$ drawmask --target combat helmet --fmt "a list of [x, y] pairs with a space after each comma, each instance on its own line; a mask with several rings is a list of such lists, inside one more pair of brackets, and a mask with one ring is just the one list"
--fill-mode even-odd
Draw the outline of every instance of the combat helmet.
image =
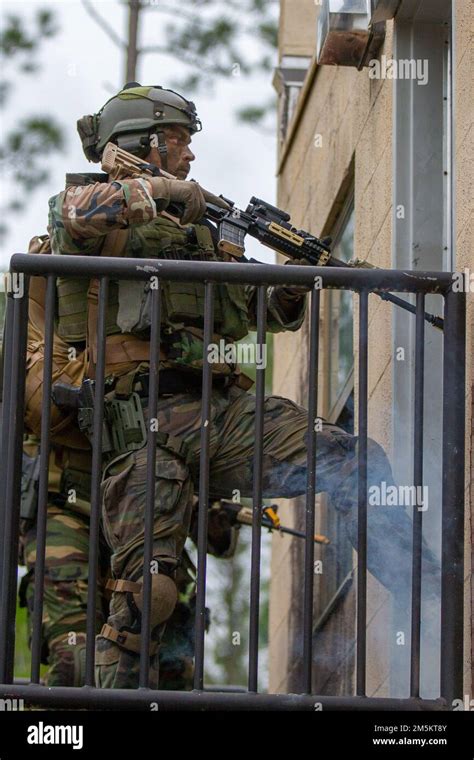
[[122, 148], [142, 158], [146, 156], [150, 149], [150, 136], [156, 134], [162, 165], [166, 170], [166, 143], [162, 128], [171, 125], [183, 125], [193, 134], [203, 129], [194, 104], [173, 90], [164, 88], [158, 85], [142, 86], [135, 81], [126, 84], [120, 92], [108, 100], [97, 114], [84, 116], [77, 121], [77, 128], [81, 138], [84, 152], [89, 161], [98, 162], [107, 143], [113, 141]]

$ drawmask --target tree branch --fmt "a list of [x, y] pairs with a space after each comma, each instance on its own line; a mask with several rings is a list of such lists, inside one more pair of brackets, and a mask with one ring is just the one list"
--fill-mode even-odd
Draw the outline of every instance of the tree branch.
[[121, 39], [115, 31], [104, 18], [100, 15], [89, 1], [90, 0], [81, 0], [81, 2], [86, 11], [114, 43], [118, 47], [127, 50], [127, 43]]
[[180, 7], [175, 7], [164, 5], [158, 5], [151, 4], [143, 6], [143, 10], [148, 10], [164, 12], [174, 16], [174, 17], [179, 16], [180, 18], [188, 20], [188, 21], [201, 23], [201, 19], [199, 17], [197, 13], [187, 11]]

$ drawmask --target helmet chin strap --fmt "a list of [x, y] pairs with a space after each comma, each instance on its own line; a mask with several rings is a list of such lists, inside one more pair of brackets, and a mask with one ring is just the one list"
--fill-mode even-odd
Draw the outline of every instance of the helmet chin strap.
[[165, 139], [164, 133], [161, 131], [157, 131], [156, 133], [158, 140], [158, 150], [160, 157], [161, 168], [165, 171], [168, 171], [168, 152]]

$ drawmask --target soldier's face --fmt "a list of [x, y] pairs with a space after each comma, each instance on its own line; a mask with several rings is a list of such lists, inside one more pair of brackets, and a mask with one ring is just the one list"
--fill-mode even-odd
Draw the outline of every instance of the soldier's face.
[[[167, 149], [167, 171], [174, 175], [179, 179], [184, 180], [188, 176], [190, 169], [190, 162], [196, 159], [190, 148], [191, 138], [188, 130], [179, 126], [175, 127], [165, 128], [164, 131]], [[161, 168], [160, 158], [159, 153], [157, 148], [152, 148], [148, 160], [155, 165]]]

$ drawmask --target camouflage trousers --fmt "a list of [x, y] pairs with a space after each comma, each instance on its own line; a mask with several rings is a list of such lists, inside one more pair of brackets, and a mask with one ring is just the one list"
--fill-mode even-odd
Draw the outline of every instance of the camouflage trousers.
[[[48, 505], [43, 602], [42, 635], [42, 662], [49, 665], [46, 681], [48, 686], [80, 686], [84, 684], [84, 678], [88, 582], [89, 522], [88, 516], [51, 503]], [[22, 590], [20, 603], [27, 605], [28, 619], [31, 637], [32, 630], [36, 556], [36, 523], [25, 534], [25, 559], [28, 571]], [[106, 608], [103, 579], [99, 578], [97, 590], [96, 631], [100, 630]]]
[[[171, 569], [178, 563], [189, 528], [191, 493], [198, 489], [200, 446], [201, 399], [199, 394], [178, 394], [170, 398], [159, 399], [158, 408], [158, 430], [186, 443], [186, 457], [177, 455], [171, 447], [158, 446], [156, 466], [155, 513], [153, 536], [153, 557]], [[146, 448], [120, 456], [105, 467], [102, 484], [102, 503], [104, 532], [111, 551], [111, 567], [114, 578], [135, 581], [143, 576], [143, 528], [146, 487]], [[226, 389], [214, 389], [211, 397], [210, 432], [210, 497], [252, 497], [255, 427], [255, 397], [234, 386]], [[268, 396], [264, 404], [263, 463], [263, 498], [290, 498], [306, 493], [308, 430], [306, 409], [283, 397]], [[357, 512], [358, 490], [357, 438], [326, 422], [317, 437], [317, 491], [329, 492], [331, 505], [345, 515], [345, 526], [353, 546], [357, 545]], [[403, 506], [368, 506], [368, 568], [388, 589], [411, 588], [411, 564], [412, 522]], [[116, 688], [132, 688], [138, 685], [138, 655], [122, 647], [110, 638], [98, 635], [96, 649], [97, 685]], [[139, 631], [139, 616], [125, 593], [113, 592], [108, 623], [116, 631]], [[394, 484], [389, 462], [381, 446], [369, 439], [368, 446], [368, 484]], [[425, 561], [429, 563], [433, 581], [440, 576], [437, 561], [425, 546]], [[150, 663], [151, 685], [157, 683], [158, 659], [155, 654]], [[158, 641], [161, 633], [157, 625], [152, 632], [152, 640]]]
[[[48, 504], [42, 630], [42, 663], [49, 665], [45, 680], [47, 686], [83, 686], [85, 677], [85, 655], [87, 616], [89, 531], [89, 516], [52, 503]], [[168, 623], [160, 648], [160, 689], [188, 690], [192, 688], [193, 670], [193, 606], [184, 598], [178, 604]], [[26, 532], [24, 550], [28, 572], [22, 581], [20, 595], [20, 604], [27, 607], [30, 640], [32, 631], [36, 554], [36, 524]], [[108, 553], [101, 547], [101, 562], [97, 589], [96, 632], [98, 633], [105, 621], [108, 607], [108, 597], [105, 586], [108, 564]]]

